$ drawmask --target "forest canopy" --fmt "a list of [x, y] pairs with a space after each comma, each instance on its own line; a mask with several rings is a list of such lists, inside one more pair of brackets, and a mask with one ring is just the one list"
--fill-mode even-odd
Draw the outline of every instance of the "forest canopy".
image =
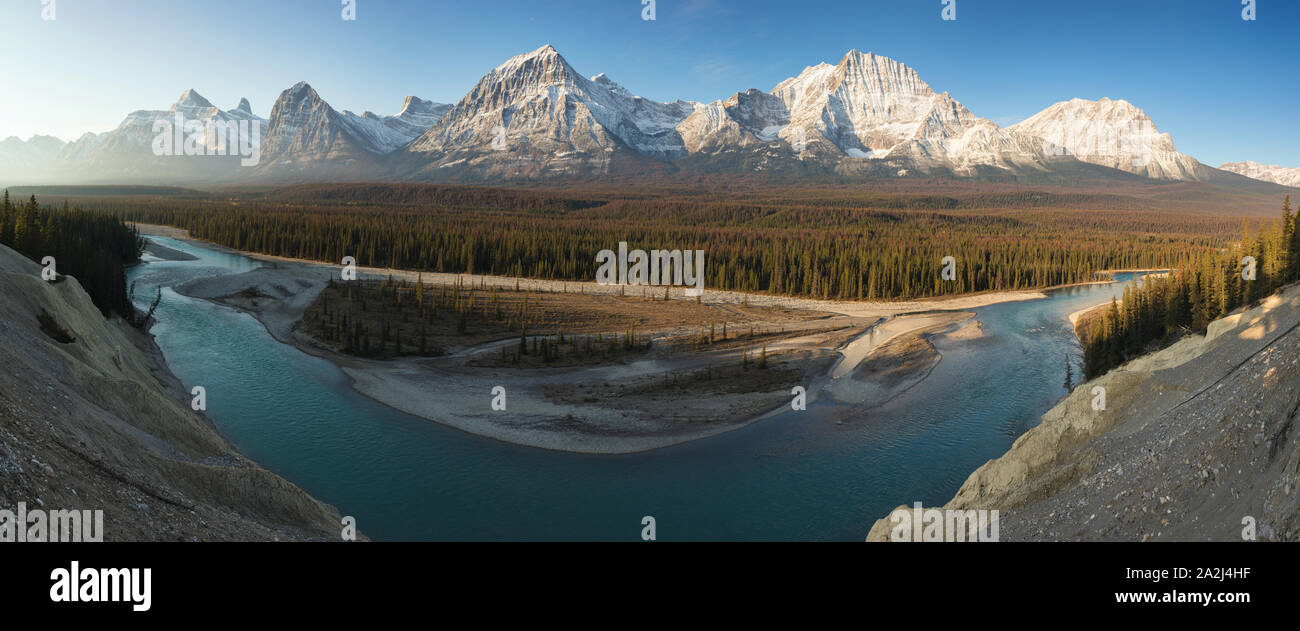
[[143, 242], [134, 228], [129, 227], [116, 217], [68, 206], [66, 200], [61, 208], [48, 209], [41, 206], [34, 194], [25, 202], [11, 200], [7, 189], [0, 204], [0, 243], [39, 263], [47, 256], [54, 258], [57, 274], [75, 277], [105, 317], [117, 315], [133, 321], [135, 313], [127, 292], [124, 267], [138, 261], [143, 248]]
[[[414, 204], [339, 202], [349, 197], [332, 191], [330, 201], [281, 201], [255, 197], [223, 200], [100, 200], [95, 207], [131, 221], [187, 228], [194, 237], [244, 251], [335, 263], [350, 255], [361, 265], [438, 272], [484, 274], [578, 281], [595, 280], [596, 254], [625, 240], [634, 249], [698, 249], [706, 251], [706, 288], [838, 299], [907, 299], [981, 291], [1035, 288], [1095, 280], [1098, 270], [1173, 267], [1194, 255], [1226, 247], [1237, 230], [1240, 220], [1160, 211], [1079, 211], [1026, 208], [998, 210], [918, 210], [792, 203], [785, 200], [725, 201], [640, 197], [615, 199], [590, 206], [575, 194], [562, 200], [450, 188], [443, 197], [422, 188], [410, 194], [422, 201]], [[943, 259], [949, 255], [957, 260], [955, 280], [942, 280]]]

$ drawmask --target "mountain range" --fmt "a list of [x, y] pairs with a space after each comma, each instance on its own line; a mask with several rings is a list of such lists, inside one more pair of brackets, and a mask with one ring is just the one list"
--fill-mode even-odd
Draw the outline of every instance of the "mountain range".
[[[0, 168], [5, 180], [68, 183], [239, 183], [378, 180], [516, 182], [656, 173], [787, 173], [867, 178], [1008, 176], [1017, 178], [1078, 173], [1131, 180], [1247, 182], [1242, 176], [1286, 186], [1300, 186], [1300, 170], [1233, 162], [1217, 170], [1177, 151], [1169, 134], [1161, 133], [1143, 110], [1123, 100], [1063, 100], [1008, 128], [976, 115], [946, 92], [937, 92], [906, 64], [878, 55], [851, 50], [836, 64], [812, 65], [766, 92], [751, 88], [714, 102], [658, 102], [637, 96], [602, 73], [589, 78], [577, 72], [552, 46], [513, 57], [483, 76], [457, 104], [441, 104], [408, 95], [396, 115], [337, 111], [304, 81], [282, 91], [266, 119], [256, 116], [246, 98], [230, 110], [221, 110], [191, 89], [167, 110], [132, 111], [117, 128], [65, 143], [49, 136], [0, 140]], [[189, 121], [244, 124], [250, 132], [240, 140], [258, 153], [255, 164], [244, 166], [233, 156], [155, 156], [156, 125], [181, 117]]]
[[1300, 166], [1291, 168], [1273, 165], [1264, 165], [1251, 161], [1225, 163], [1218, 168], [1222, 170], [1240, 174], [1258, 180], [1276, 183], [1285, 186], [1300, 187]]

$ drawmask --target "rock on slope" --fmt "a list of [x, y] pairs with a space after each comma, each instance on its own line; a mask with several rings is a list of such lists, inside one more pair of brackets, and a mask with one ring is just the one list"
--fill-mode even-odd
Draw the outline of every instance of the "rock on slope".
[[[1300, 285], [1293, 284], [1254, 307], [1213, 322], [1205, 335], [1186, 338], [1168, 348], [1134, 360], [1079, 387], [1043, 416], [1041, 424], [1022, 435], [1005, 455], [975, 470], [944, 509], [999, 509], [1001, 540], [1242, 540], [1243, 517], [1254, 517], [1259, 540], [1300, 541], [1300, 380]], [[887, 541], [891, 525], [887, 516], [872, 526], [868, 541]], [[1106, 388], [1106, 410], [1094, 413], [1091, 403], [1095, 386]]]
[[[6, 368], [0, 375], [0, 508], [14, 510], [21, 501], [30, 508], [104, 510], [104, 540], [337, 540], [341, 529], [338, 513], [290, 483], [240, 456], [207, 420], [192, 413], [180, 385], [162, 363], [150, 339], [118, 321], [105, 320], [73, 277], [52, 284], [41, 281], [39, 265], [0, 245], [0, 353]], [[44, 309], [74, 340], [62, 344], [43, 332], [37, 317]]]

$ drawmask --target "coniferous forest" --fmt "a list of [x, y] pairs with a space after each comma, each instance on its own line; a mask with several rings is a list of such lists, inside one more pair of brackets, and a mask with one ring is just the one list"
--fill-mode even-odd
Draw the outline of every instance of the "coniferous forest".
[[143, 242], [136, 231], [111, 215], [71, 207], [65, 202], [60, 208], [43, 208], [34, 195], [24, 202], [11, 200], [6, 189], [0, 208], [0, 243], [39, 263], [46, 257], [53, 257], [57, 274], [75, 277], [105, 317], [115, 315], [134, 320], [135, 312], [128, 295], [125, 279], [125, 266], [138, 261], [143, 248]]
[[1162, 346], [1187, 333], [1204, 331], [1210, 322], [1272, 293], [1280, 286], [1300, 279], [1300, 230], [1288, 196], [1280, 220], [1264, 221], [1254, 230], [1248, 220], [1243, 227], [1240, 241], [1225, 248], [1202, 253], [1179, 266], [1167, 276], [1150, 278], [1140, 285], [1129, 285], [1121, 301], [1113, 301], [1085, 345], [1085, 372], [1090, 379], [1156, 346]]
[[[992, 290], [1025, 289], [1096, 280], [1100, 271], [1126, 269], [1170, 269], [1170, 274], [1127, 288], [1124, 299], [1113, 304], [1085, 343], [1085, 372], [1089, 378], [1185, 333], [1204, 330], [1209, 322], [1300, 277], [1300, 231], [1288, 197], [1280, 219], [1253, 220], [1152, 210], [1065, 210], [1035, 207], [1031, 196], [1005, 208], [973, 208], [987, 199], [870, 198], [867, 208], [841, 200], [802, 204], [775, 197], [742, 202], [636, 197], [599, 201], [600, 196], [467, 188], [380, 185], [361, 196], [384, 201], [366, 202], [338, 187], [294, 187], [287, 194], [230, 198], [102, 198], [85, 200], [86, 211], [65, 208], [50, 213], [34, 202], [6, 203], [0, 239], [36, 260], [47, 253], [59, 258], [59, 271], [79, 277], [105, 313], [130, 313], [120, 267], [139, 258], [140, 240], [121, 220], [187, 228], [193, 237], [244, 251], [337, 263], [352, 255], [360, 265], [413, 270], [585, 281], [595, 279], [595, 253], [626, 240], [630, 249], [703, 249], [706, 254], [706, 287], [832, 299], [910, 299]], [[957, 260], [955, 280], [945, 281], [940, 274], [946, 255]], [[1243, 279], [1243, 256], [1255, 259], [1255, 280]]]
[[[169, 225], [190, 230], [191, 236], [240, 250], [336, 263], [351, 255], [359, 265], [436, 272], [483, 274], [580, 281], [595, 280], [596, 253], [627, 241], [629, 249], [701, 249], [706, 253], [705, 287], [833, 299], [908, 299], [992, 290], [1035, 288], [1093, 280], [1098, 270], [1173, 267], [1192, 256], [1227, 246], [1238, 232], [1240, 220], [1164, 211], [1068, 210], [1027, 207], [964, 210], [960, 199], [951, 210], [913, 210], [910, 206], [937, 201], [869, 199], [865, 208], [840, 201], [826, 205], [775, 199], [734, 202], [693, 199], [629, 197], [598, 203], [589, 199], [549, 198], [539, 192], [512, 195], [398, 188], [393, 203], [359, 202], [343, 195], [303, 202], [304, 190], [285, 200], [247, 196], [222, 200], [163, 199], [99, 200], [93, 206], [131, 221]], [[948, 255], [956, 260], [954, 281], [940, 275]]]

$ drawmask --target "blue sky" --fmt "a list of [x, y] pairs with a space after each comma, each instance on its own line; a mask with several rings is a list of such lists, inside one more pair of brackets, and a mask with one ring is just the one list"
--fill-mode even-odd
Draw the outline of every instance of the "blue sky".
[[936, 90], [947, 91], [977, 114], [1007, 125], [1068, 98], [1124, 98], [1145, 109], [1181, 150], [1211, 165], [1243, 159], [1300, 167], [1300, 1], [1258, 0], [1256, 21], [1243, 21], [1241, 0], [956, 0], [957, 21], [941, 20], [942, 0], [657, 0], [655, 21], [642, 20], [642, 0], [356, 0], [356, 21], [343, 21], [341, 0], [55, 0], [55, 20], [42, 20], [42, 0], [5, 0], [0, 7], [0, 65], [5, 79], [0, 104], [0, 138], [45, 133], [68, 139], [83, 132], [111, 130], [132, 109], [165, 109], [190, 86], [225, 109], [247, 96], [258, 114], [266, 116], [280, 91], [304, 79], [337, 109], [394, 114], [406, 94], [454, 103], [486, 72], [511, 56], [551, 43], [586, 76], [604, 72], [633, 92], [653, 99], [715, 100], [754, 86], [764, 90], [820, 61], [834, 63], [852, 48], [888, 56], [910, 65]]

